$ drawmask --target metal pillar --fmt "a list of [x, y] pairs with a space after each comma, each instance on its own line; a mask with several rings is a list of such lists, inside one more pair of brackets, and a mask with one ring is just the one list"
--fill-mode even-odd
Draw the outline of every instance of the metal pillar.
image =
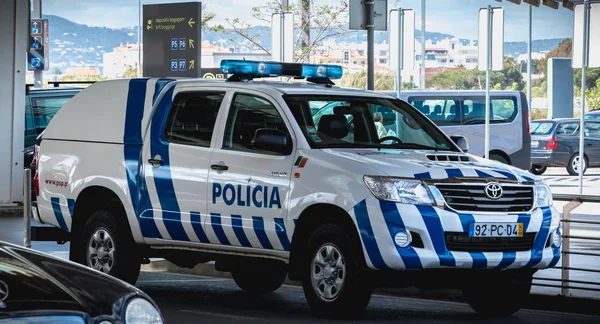
[[[41, 19], [42, 17], [42, 0], [32, 0], [33, 8], [33, 14], [32, 19]], [[43, 71], [39, 70], [35, 70], [33, 74], [34, 74], [34, 88], [43, 88]]]
[[374, 0], [366, 0], [364, 3], [367, 10], [365, 11], [367, 16], [366, 19], [367, 39], [367, 90], [374, 90], [374, 27], [374, 7], [375, 3]]
[[490, 78], [492, 67], [492, 46], [493, 10], [491, 6], [488, 6], [488, 12], [487, 47], [487, 55], [486, 78], [486, 100], [485, 123], [485, 153], [484, 157], [489, 160], [489, 147], [490, 125], [490, 110], [491, 106], [490, 93]]
[[[397, 82], [396, 80], [397, 86], [396, 90], [397, 92], [397, 98], [401, 98], [402, 75], [403, 63], [404, 39], [404, 11], [399, 7], [397, 7], [398, 15], [398, 40], [397, 63]], [[396, 7], [398, 2], [396, 1]]]
[[425, 68], [426, 42], [426, 0], [421, 0], [421, 41], [422, 45], [421, 58], [421, 88], [425, 90], [426, 84], [426, 72]]
[[281, 26], [280, 31], [280, 56], [281, 62], [286, 62], [285, 53], [285, 12], [287, 12], [287, 8], [289, 5], [289, 0], [281, 0], [280, 21]]
[[529, 111], [528, 115], [530, 125], [531, 124], [533, 111], [532, 110], [532, 5], [529, 5], [529, 18], [528, 49], [528, 54], [527, 73], [528, 77], [527, 84], [527, 88], [528, 106]]
[[31, 169], [27, 168], [24, 171], [24, 180], [23, 184], [24, 192], [23, 208], [24, 226], [24, 247], [31, 248], [31, 187]]
[[138, 63], [137, 76], [138, 78], [142, 76], [142, 54], [141, 49], [142, 39], [143, 11], [142, 0], [138, 0], [138, 13], [139, 17], [138, 26]]
[[584, 4], [583, 39], [582, 64], [581, 96], [580, 127], [579, 136], [580, 134], [579, 151], [579, 195], [583, 194], [583, 166], [585, 162], [584, 159], [584, 137], [585, 139], [584, 117], [586, 104], [585, 100], [586, 80], [586, 68], [588, 67], [589, 45], [590, 10], [591, 6], [589, 0], [585, 0]]

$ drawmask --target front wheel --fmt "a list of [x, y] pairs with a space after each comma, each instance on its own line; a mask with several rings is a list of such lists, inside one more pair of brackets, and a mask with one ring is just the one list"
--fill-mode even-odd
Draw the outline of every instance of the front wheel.
[[547, 167], [546, 166], [538, 165], [532, 165], [531, 169], [529, 170], [532, 174], [537, 175], [542, 175], [547, 169]]
[[303, 279], [303, 289], [309, 305], [314, 314], [318, 316], [332, 318], [351, 318], [360, 315], [369, 303], [373, 289], [365, 275], [365, 267], [360, 256], [360, 246], [350, 238], [342, 228], [333, 224], [326, 224], [315, 230], [308, 240], [308, 259], [305, 265]]
[[[580, 169], [580, 164], [579, 166], [580, 160], [580, 155], [576, 154], [571, 157], [571, 158], [567, 167], [567, 170], [569, 174], [574, 176], [579, 175]], [[583, 168], [583, 172], [582, 172], [584, 175], [587, 168], [587, 160], [584, 156], [584, 159], [582, 160]]]
[[140, 254], [132, 237], [127, 223], [120, 222], [113, 212], [105, 210], [97, 210], [91, 214], [80, 233], [73, 233], [75, 237], [72, 239], [70, 250], [70, 259], [73, 261], [120, 279], [134, 285], [140, 272], [141, 262]]
[[531, 289], [533, 274], [530, 272], [502, 272], [492, 274], [482, 275], [469, 279], [470, 281], [463, 289], [463, 294], [471, 308], [483, 317], [488, 318], [497, 318], [509, 316], [520, 310], [526, 302]]

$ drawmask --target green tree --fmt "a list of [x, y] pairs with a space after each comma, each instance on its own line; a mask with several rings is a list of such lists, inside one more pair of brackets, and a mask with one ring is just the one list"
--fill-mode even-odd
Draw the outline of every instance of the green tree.
[[130, 66], [125, 72], [124, 71], [123, 78], [136, 78], [137, 76], [137, 63], [134, 67]]
[[[300, 33], [294, 36], [294, 61], [300, 62], [306, 60], [315, 47], [328, 38], [349, 33], [347, 26], [348, 14], [348, 0], [343, 0], [336, 4], [317, 4], [317, 0], [311, 0], [309, 5], [310, 11], [302, 13], [302, 1], [297, 1], [283, 9], [281, 2], [276, 0], [268, 0], [266, 4], [261, 6], [253, 7], [253, 17], [270, 25], [272, 14], [280, 12], [282, 10], [292, 12], [295, 17], [305, 17], [302, 19], [294, 19], [294, 28], [302, 30], [310, 28], [312, 37], [309, 40]], [[263, 51], [268, 54], [271, 54], [265, 45], [260, 43], [261, 34], [253, 29], [253, 25], [238, 18], [226, 18], [228, 28], [222, 25], [211, 26], [211, 30], [241, 37], [248, 41], [257, 50]], [[235, 37], [231, 37], [230, 41], [235, 41]], [[303, 45], [303, 40], [309, 43]]]
[[208, 30], [208, 23], [215, 18], [216, 14], [211, 12], [208, 12], [206, 8], [206, 4], [203, 3], [202, 5], [201, 12], [202, 10], [201, 19], [201, 27], [202, 31], [204, 31]]
[[[358, 73], [344, 74], [342, 78], [339, 83], [341, 86], [353, 88], [366, 89], [367, 87], [367, 75], [366, 70]], [[388, 90], [394, 90], [394, 77], [392, 74], [376, 73], [375, 72], [374, 89], [379, 91]], [[408, 83], [403, 83], [403, 89], [412, 89]]]
[[546, 75], [547, 65], [547, 59], [555, 57], [565, 57], [572, 58], [572, 41], [569, 39], [564, 39], [556, 48], [551, 51], [543, 58], [539, 61], [538, 66], [539, 71], [545, 75]]

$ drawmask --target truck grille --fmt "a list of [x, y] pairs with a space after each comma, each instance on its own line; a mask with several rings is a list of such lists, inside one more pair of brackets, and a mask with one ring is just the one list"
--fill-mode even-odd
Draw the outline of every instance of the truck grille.
[[533, 187], [520, 185], [512, 185], [502, 184], [503, 193], [501, 197], [497, 199], [492, 199], [487, 196], [485, 192], [485, 184], [436, 184], [436, 186], [444, 198], [448, 206], [458, 211], [506, 212], [525, 212], [532, 209], [534, 201], [534, 192]]
[[520, 251], [527, 251], [531, 250], [537, 233], [524, 233], [523, 237], [506, 238], [476, 237], [469, 237], [467, 233], [460, 233], [446, 232], [445, 235], [446, 246], [449, 251], [466, 252], [497, 252]]

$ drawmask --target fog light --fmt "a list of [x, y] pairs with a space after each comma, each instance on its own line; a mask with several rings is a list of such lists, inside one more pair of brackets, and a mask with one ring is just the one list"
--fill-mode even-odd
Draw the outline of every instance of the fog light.
[[409, 232], [405, 231], [401, 231], [396, 234], [394, 238], [395, 244], [399, 247], [405, 247], [409, 246], [412, 240], [412, 238]]
[[553, 246], [558, 247], [560, 247], [562, 243], [562, 238], [560, 233], [557, 229], [557, 231], [553, 232], [552, 241]]

